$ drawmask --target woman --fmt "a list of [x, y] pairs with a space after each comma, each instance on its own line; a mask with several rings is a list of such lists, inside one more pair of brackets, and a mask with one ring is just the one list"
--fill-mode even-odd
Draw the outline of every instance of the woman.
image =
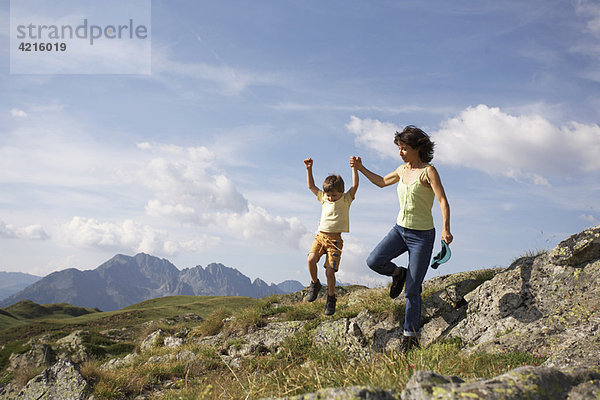
[[[411, 347], [418, 346], [418, 336], [420, 328], [422, 283], [425, 277], [430, 261], [435, 239], [435, 230], [431, 213], [434, 197], [438, 199], [443, 221], [441, 239], [450, 244], [453, 239], [450, 229], [450, 207], [437, 170], [429, 163], [433, 158], [434, 144], [426, 133], [412, 125], [404, 128], [403, 132], [396, 132], [394, 143], [398, 146], [400, 156], [405, 163], [384, 177], [370, 171], [362, 163], [361, 157], [352, 157], [350, 163], [376, 186], [383, 187], [398, 183], [397, 189], [400, 206], [396, 224], [371, 253], [367, 259], [367, 265], [377, 273], [392, 277], [392, 284], [390, 288], [390, 298], [398, 297], [406, 281], [405, 295], [406, 299], [404, 329], [404, 335], [401, 345], [401, 352], [407, 352]], [[409, 256], [408, 268], [397, 266], [391, 260], [408, 251]]]

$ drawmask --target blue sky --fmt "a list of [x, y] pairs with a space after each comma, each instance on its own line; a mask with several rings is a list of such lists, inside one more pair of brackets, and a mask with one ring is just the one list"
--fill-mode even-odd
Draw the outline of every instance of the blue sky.
[[[452, 207], [453, 259], [427, 276], [505, 265], [528, 251], [551, 248], [569, 235], [600, 223], [600, 113], [600, 4], [592, 1], [257, 1], [152, 1], [151, 74], [10, 74], [9, 1], [0, 2], [0, 270], [44, 274], [70, 267], [91, 270], [117, 253], [133, 255], [141, 251], [171, 260], [179, 269], [218, 262], [270, 283], [294, 278], [308, 284], [306, 256], [318, 224], [320, 205], [306, 186], [303, 159], [312, 156], [317, 184], [334, 171], [350, 182], [349, 156], [360, 155], [368, 168], [383, 175], [395, 169], [401, 162], [393, 141], [394, 131], [412, 123], [425, 129], [436, 143], [435, 163]], [[394, 187], [379, 189], [363, 178], [351, 210], [351, 232], [347, 235], [338, 280], [374, 286], [388, 282], [366, 268], [365, 257], [395, 222], [398, 206]], [[437, 201], [433, 208], [437, 228], [442, 224]], [[105, 54], [116, 59], [123, 54]]]

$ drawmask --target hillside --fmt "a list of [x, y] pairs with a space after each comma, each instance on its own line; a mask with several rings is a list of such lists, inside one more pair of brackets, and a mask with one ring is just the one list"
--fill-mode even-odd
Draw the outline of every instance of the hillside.
[[74, 306], [64, 303], [40, 305], [29, 300], [25, 300], [0, 310], [0, 331], [7, 328], [32, 322], [33, 321], [43, 319], [54, 319], [69, 318], [94, 313], [100, 312], [100, 310]]
[[[301, 302], [303, 292], [268, 297], [238, 311], [207, 307], [201, 320], [191, 317], [161, 318], [139, 325], [135, 313], [160, 309], [160, 298], [118, 312], [120, 320], [104, 326], [75, 324], [56, 331], [22, 331], [20, 336], [9, 336], [5, 341], [2, 354], [13, 353], [7, 361], [3, 380], [12, 382], [0, 389], [0, 395], [7, 399], [66, 393], [77, 399], [139, 398], [176, 399], [250, 398], [310, 399], [314, 398], [412, 400], [452, 398], [519, 399], [596, 399], [600, 393], [600, 302], [600, 226], [569, 237], [551, 251], [517, 258], [510, 266], [447, 275], [425, 281], [423, 293], [423, 324], [420, 348], [401, 355], [397, 350], [402, 334], [404, 299], [389, 299], [387, 288], [370, 289], [356, 286], [336, 288], [339, 306], [332, 317], [323, 316], [324, 291], [314, 303]], [[193, 298], [181, 297], [164, 300], [178, 303], [180, 316]], [[103, 313], [93, 313], [68, 320], [96, 318]]]
[[39, 304], [56, 303], [67, 303], [78, 307], [98, 308], [105, 311], [116, 310], [149, 299], [167, 296], [187, 295], [200, 296], [241, 296], [257, 298], [301, 290], [303, 285], [296, 281], [286, 281], [279, 285], [269, 284], [259, 279], [251, 280], [237, 270], [220, 264], [209, 264], [205, 269], [201, 266], [180, 270], [167, 260], [140, 253], [135, 256], [117, 255], [93, 270], [82, 271], [72, 268], [52, 273], [0, 302], [0, 307], [5, 307], [23, 300], [29, 300]]

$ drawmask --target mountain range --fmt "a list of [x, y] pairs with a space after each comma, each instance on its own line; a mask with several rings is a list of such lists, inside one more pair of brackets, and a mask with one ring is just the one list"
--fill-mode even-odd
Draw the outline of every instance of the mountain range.
[[167, 260], [141, 253], [134, 256], [118, 254], [93, 270], [80, 270], [72, 268], [51, 273], [26, 287], [22, 290], [0, 301], [0, 307], [6, 307], [23, 300], [30, 300], [39, 304], [66, 303], [77, 306], [98, 308], [105, 311], [116, 310], [146, 300], [159, 297], [176, 295], [223, 296], [243, 296], [259, 298], [275, 294], [293, 293], [304, 288], [300, 282], [291, 280], [277, 284], [269, 284], [258, 278], [252, 281], [236, 269], [227, 267], [218, 263], [209, 264], [206, 268], [199, 266], [180, 270]]
[[41, 279], [41, 277], [29, 274], [17, 272], [8, 272], [0, 271], [0, 300], [20, 291], [35, 282]]

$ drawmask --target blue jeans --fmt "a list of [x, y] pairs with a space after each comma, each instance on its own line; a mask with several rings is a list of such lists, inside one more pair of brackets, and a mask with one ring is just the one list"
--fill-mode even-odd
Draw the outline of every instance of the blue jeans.
[[404, 329], [404, 336], [417, 336], [420, 329], [422, 283], [425, 277], [431, 259], [435, 238], [435, 229], [422, 231], [405, 228], [396, 224], [375, 248], [367, 258], [367, 265], [374, 271], [385, 276], [392, 276], [397, 267], [391, 260], [408, 251], [409, 257], [405, 286], [405, 295], [406, 299]]

